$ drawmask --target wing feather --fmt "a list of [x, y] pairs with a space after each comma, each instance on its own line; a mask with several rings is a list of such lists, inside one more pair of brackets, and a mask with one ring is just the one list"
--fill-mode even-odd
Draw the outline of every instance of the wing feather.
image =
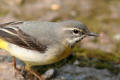
[[[22, 47], [27, 48], [25, 49], [35, 50], [41, 52], [45, 52], [47, 48], [46, 45], [44, 45], [37, 41], [36, 39], [25, 33], [17, 27], [19, 25], [16, 25], [21, 23], [19, 22], [20, 23], [15, 22], [17, 23], [14, 22], [10, 22], [12, 23], [7, 23], [0, 25], [0, 37], [5, 40], [9, 42], [19, 46]], [[7, 25], [12, 25], [10, 26], [9, 26]], [[13, 25], [15, 26], [11, 26]]]

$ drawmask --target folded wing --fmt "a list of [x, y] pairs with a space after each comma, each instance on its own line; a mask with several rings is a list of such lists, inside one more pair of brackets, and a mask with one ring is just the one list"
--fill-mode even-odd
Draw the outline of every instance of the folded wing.
[[29, 35], [25, 33], [20, 29], [19, 30], [19, 26], [18, 28], [19, 24], [22, 24], [24, 22], [8, 22], [10, 23], [0, 24], [0, 38], [1, 38], [8, 42], [12, 43], [21, 47], [23, 47], [27, 49], [35, 50], [41, 52], [45, 52], [47, 48], [47, 46], [42, 44], [43, 43], [38, 42], [36, 39]]

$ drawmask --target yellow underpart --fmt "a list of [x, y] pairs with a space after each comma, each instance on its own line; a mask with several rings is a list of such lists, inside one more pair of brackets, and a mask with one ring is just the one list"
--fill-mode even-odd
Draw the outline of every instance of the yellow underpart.
[[4, 40], [0, 38], [0, 48], [6, 50], [8, 46], [8, 43]]

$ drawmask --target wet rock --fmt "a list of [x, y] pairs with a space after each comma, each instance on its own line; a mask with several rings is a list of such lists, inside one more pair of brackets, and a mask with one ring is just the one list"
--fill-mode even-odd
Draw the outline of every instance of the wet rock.
[[77, 65], [79, 65], [81, 63], [77, 60], [72, 64]]
[[54, 69], [50, 69], [46, 71], [42, 76], [44, 79], [48, 79], [52, 77], [54, 75], [55, 71]]
[[53, 80], [59, 79], [64, 80], [119, 80], [120, 79], [119, 75], [116, 76], [111, 74], [108, 70], [104, 69], [99, 70], [94, 68], [86, 67], [81, 67], [73, 65], [69, 65], [69, 64], [64, 66], [58, 70], [59, 74], [60, 75], [57, 75], [56, 79]]

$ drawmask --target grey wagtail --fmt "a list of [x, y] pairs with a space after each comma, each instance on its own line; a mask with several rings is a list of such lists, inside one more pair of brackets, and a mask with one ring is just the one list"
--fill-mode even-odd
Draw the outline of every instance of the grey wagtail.
[[98, 36], [98, 35], [94, 33], [89, 31], [87, 27], [82, 23], [78, 21], [70, 20], [71, 21], [55, 22], [45, 22], [35, 21], [17, 22], [12, 22], [1, 24], [0, 25], [0, 48], [6, 50], [9, 54], [13, 56], [13, 60], [14, 68], [17, 69], [15, 61], [15, 57], [19, 59], [25, 63], [26, 65], [26, 69], [30, 71], [30, 72], [41, 80], [43, 79], [36, 73], [36, 72], [31, 69], [31, 66], [41, 65], [45, 65], [54, 63], [63, 59], [67, 57], [70, 53], [76, 44], [81, 41], [81, 40], [87, 36]]

